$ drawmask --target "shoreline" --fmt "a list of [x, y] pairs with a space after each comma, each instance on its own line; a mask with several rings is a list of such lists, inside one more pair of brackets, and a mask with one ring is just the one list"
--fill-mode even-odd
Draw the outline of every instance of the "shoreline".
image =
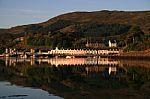
[[[136, 51], [124, 52], [120, 51], [118, 54], [73, 54], [75, 55], [69, 54], [64, 55], [66, 54], [50, 54], [46, 56], [44, 55], [36, 55], [35, 58], [39, 58], [41, 57], [45, 58], [60, 57], [67, 58], [67, 56], [74, 56], [76, 58], [81, 58], [94, 57], [92, 58], [100, 57], [109, 58], [124, 59], [141, 59], [146, 60], [144, 59], [149, 60], [150, 60], [150, 50], [147, 50], [143, 51]], [[12, 57], [21, 58], [23, 57], [13, 56], [8, 56], [4, 54], [1, 54], [0, 57], [9, 57], [7, 58]], [[31, 58], [32, 54], [31, 56], [29, 55], [27, 55], [30, 56]], [[33, 56], [32, 58], [34, 58]]]

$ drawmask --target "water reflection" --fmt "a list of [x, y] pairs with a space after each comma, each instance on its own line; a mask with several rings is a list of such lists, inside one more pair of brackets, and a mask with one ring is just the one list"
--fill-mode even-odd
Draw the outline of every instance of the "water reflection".
[[91, 99], [96, 99], [103, 98], [101, 99], [116, 98], [123, 99], [130, 98], [128, 99], [139, 98], [146, 98], [146, 99], [150, 98], [150, 74], [149, 61], [137, 61], [121, 60], [116, 60], [108, 58], [68, 58], [70, 59], [62, 58], [40, 59], [21, 59], [7, 58], [9, 59], [4, 59], [0, 61], [1, 66], [0, 67], [0, 80], [6, 80], [12, 83], [14, 83], [23, 86], [35, 87], [43, 89], [51, 93], [64, 98], [67, 99], [84, 99], [82, 98]]
[[9, 57], [11, 58], [6, 57], [4, 60], [5, 60], [5, 64], [6, 66], [10, 65], [8, 66], [14, 65], [15, 67], [16, 63], [27, 62], [31, 64], [29, 65], [34, 65], [36, 63], [41, 64], [46, 63], [48, 64], [57, 66], [62, 65], [72, 65], [70, 66], [75, 65], [116, 65], [120, 64], [120, 61], [119, 60], [115, 60], [108, 58], [43, 58], [45, 59], [36, 58], [38, 59], [34, 58], [27, 58], [29, 59], [23, 58], [13, 58]]

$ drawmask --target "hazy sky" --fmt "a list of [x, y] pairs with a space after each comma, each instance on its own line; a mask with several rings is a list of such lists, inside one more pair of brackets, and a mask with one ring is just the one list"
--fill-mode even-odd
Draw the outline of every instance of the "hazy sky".
[[0, 0], [0, 28], [7, 28], [18, 25], [22, 25], [34, 23], [44, 22], [53, 17], [67, 12], [82, 11], [91, 11], [110, 10], [136, 11], [141, 10], [139, 11], [146, 10], [150, 10], [150, 0]]

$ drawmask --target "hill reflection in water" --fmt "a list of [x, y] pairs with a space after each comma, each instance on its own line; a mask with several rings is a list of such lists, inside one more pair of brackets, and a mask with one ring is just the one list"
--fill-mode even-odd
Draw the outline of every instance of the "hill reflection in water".
[[119, 98], [123, 99], [130, 98], [128, 99], [139, 98], [150, 98], [150, 74], [149, 61], [137, 61], [117, 60], [116, 60], [108, 58], [73, 58], [69, 59], [63, 58], [38, 59], [20, 59], [8, 58], [0, 61], [1, 66], [0, 67], [0, 73], [1, 71], [0, 79], [2, 80], [6, 80], [12, 83], [14, 83], [23, 86], [35, 87], [43, 89], [49, 92], [49, 93], [54, 94], [61, 97], [69, 99], [84, 99], [82, 98], [91, 99], [97, 99], [102, 98], [106, 99], [111, 98]]

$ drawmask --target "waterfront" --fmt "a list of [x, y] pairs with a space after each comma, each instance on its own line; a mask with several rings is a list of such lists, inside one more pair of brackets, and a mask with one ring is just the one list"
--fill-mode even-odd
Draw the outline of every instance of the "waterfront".
[[[123, 60], [107, 58], [94, 58], [88, 57], [90, 58], [46, 58], [42, 59], [36, 58], [19, 59], [15, 58], [4, 58], [0, 60], [0, 74], [1, 72], [0, 79], [0, 98], [7, 99], [17, 98], [26, 99], [36, 99], [40, 98], [47, 99], [47, 98], [54, 99], [60, 98], [71, 99], [97, 99], [101, 98], [108, 99], [127, 99], [125, 98], [132, 99], [141, 99], [145, 98], [146, 99], [150, 98], [150, 62], [147, 60]], [[28, 93], [25, 92], [29, 89]], [[8, 85], [10, 89], [8, 91]], [[14, 95], [16, 97], [10, 97]]]

